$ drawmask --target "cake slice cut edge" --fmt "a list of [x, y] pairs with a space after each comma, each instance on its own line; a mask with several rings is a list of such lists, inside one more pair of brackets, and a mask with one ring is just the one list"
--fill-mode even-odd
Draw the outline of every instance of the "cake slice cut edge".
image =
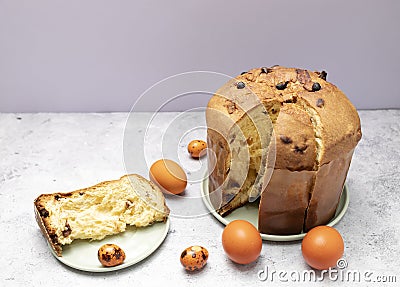
[[160, 189], [151, 182], [136, 173], [122, 176], [119, 180], [105, 181], [90, 187], [65, 193], [42, 194], [34, 200], [34, 206], [35, 216], [42, 233], [57, 256], [62, 256], [62, 247], [76, 239], [100, 240], [109, 235], [117, 234], [125, 231], [128, 225], [140, 228], [159, 222], [165, 222], [169, 215], [169, 209], [166, 204], [164, 196]]

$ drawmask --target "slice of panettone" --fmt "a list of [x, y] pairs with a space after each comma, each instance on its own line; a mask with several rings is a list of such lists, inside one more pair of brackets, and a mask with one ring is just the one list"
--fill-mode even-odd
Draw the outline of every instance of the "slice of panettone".
[[145, 227], [154, 223], [166, 221], [170, 211], [166, 205], [164, 196], [158, 187], [139, 175], [132, 174], [123, 176], [119, 180], [105, 181], [90, 187], [67, 193], [42, 194], [34, 200], [35, 215], [42, 232], [57, 255], [62, 256], [62, 245], [70, 244], [76, 239], [83, 239], [100, 240], [107, 236], [125, 231], [127, 226]]

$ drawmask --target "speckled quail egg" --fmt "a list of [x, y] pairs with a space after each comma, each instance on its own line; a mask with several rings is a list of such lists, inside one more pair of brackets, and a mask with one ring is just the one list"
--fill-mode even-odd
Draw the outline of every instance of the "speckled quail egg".
[[125, 252], [118, 246], [114, 244], [104, 244], [99, 248], [98, 253], [98, 258], [101, 264], [106, 267], [110, 267], [119, 265], [123, 263], [126, 257]]
[[206, 264], [208, 259], [209, 254], [206, 248], [199, 246], [191, 246], [187, 248], [181, 253], [180, 260], [181, 264], [185, 267], [186, 270], [191, 271], [199, 270], [203, 268]]
[[201, 140], [192, 140], [188, 145], [188, 151], [192, 157], [197, 159], [201, 157], [206, 154], [205, 150], [207, 147], [207, 145], [205, 141]]

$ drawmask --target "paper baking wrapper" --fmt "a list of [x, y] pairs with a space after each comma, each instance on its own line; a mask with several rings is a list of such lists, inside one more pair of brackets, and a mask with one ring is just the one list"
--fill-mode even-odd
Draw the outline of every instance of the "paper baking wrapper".
[[316, 226], [326, 224], [333, 218], [338, 205], [354, 150], [354, 149], [347, 154], [321, 166], [318, 171], [294, 171], [275, 169], [269, 182], [262, 193], [260, 202], [258, 228], [261, 233], [270, 234], [278, 234], [283, 235], [296, 234], [306, 231]]

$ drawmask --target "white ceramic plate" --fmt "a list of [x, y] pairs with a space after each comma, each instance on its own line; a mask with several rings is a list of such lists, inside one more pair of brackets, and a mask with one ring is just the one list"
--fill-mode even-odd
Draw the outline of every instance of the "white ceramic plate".
[[[212, 205], [210, 201], [208, 187], [208, 178], [206, 177], [202, 184], [202, 199], [206, 206], [213, 216], [217, 218], [221, 222], [226, 225], [234, 220], [240, 219], [248, 221], [256, 227], [258, 226], [258, 203], [249, 203], [235, 210], [227, 216], [223, 217], [216, 212]], [[334, 218], [326, 225], [333, 226], [339, 222], [344, 215], [347, 209], [349, 204], [349, 200], [348, 191], [345, 185]], [[291, 241], [300, 240], [304, 237], [306, 233], [302, 233], [293, 235], [274, 235], [264, 234], [260, 233], [263, 240], [276, 241]]]
[[[146, 258], [158, 248], [165, 238], [169, 229], [170, 222], [169, 217], [165, 223], [156, 223], [150, 226], [141, 228], [128, 227], [126, 231], [116, 235], [108, 236], [102, 240], [75, 240], [69, 245], [64, 245], [63, 250], [62, 257], [58, 257], [50, 247], [54, 256], [63, 263], [73, 268], [80, 270], [94, 272], [107, 272], [122, 269], [130, 266]], [[123, 249], [126, 255], [126, 258], [123, 264], [112, 267], [103, 267], [100, 263], [97, 257], [98, 250], [102, 245], [108, 243], [112, 243], [117, 245]]]

